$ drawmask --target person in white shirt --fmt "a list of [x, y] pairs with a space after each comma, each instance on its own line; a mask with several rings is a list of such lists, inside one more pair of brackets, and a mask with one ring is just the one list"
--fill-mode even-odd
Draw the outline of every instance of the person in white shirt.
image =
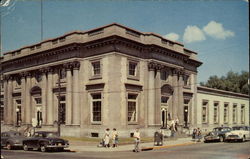
[[139, 150], [140, 137], [140, 133], [138, 127], [134, 133], [133, 137], [135, 138], [135, 145], [134, 152], [139, 152], [140, 148]]
[[109, 142], [110, 138], [110, 134], [109, 129], [108, 127], [105, 132], [104, 139], [104, 144], [106, 148], [110, 147]]
[[116, 129], [117, 128], [113, 128], [112, 136], [113, 146], [113, 147], [117, 147], [118, 145], [118, 133]]

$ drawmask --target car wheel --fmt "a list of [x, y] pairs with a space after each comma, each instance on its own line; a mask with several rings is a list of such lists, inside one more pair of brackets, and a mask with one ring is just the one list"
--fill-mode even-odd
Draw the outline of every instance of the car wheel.
[[242, 141], [243, 142], [247, 141], [246, 140], [245, 136], [243, 136]]
[[24, 144], [23, 146], [23, 150], [26, 151], [28, 151], [29, 150], [27, 144]]
[[58, 148], [57, 150], [60, 152], [64, 151], [64, 148]]
[[8, 142], [6, 146], [7, 150], [11, 150], [12, 148], [11, 144], [9, 143]]
[[224, 139], [221, 135], [219, 139], [221, 143], [222, 141], [223, 143]]
[[41, 145], [40, 148], [41, 152], [46, 152], [46, 146], [45, 145]]

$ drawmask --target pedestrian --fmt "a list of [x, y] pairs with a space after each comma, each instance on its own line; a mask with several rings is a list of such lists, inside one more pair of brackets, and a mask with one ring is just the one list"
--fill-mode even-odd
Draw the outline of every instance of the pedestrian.
[[139, 152], [140, 150], [139, 146], [140, 142], [140, 135], [139, 128], [137, 128], [134, 133], [133, 136], [135, 140], [135, 145], [134, 152]]
[[194, 127], [192, 134], [192, 139], [195, 140], [196, 138], [197, 129], [195, 128]]
[[118, 133], [116, 129], [117, 128], [113, 128], [112, 137], [113, 144], [113, 148], [118, 146]]
[[104, 139], [104, 145], [106, 148], [110, 147], [109, 142], [110, 138], [110, 134], [109, 130], [111, 129], [107, 128], [105, 132]]
[[179, 131], [178, 130], [179, 121], [177, 117], [174, 122], [176, 123], [174, 123], [175, 125], [175, 131]]
[[199, 127], [197, 130], [197, 138], [198, 138], [197, 142], [200, 142], [201, 140], [201, 136], [202, 138], [201, 133], [201, 131]]
[[172, 120], [171, 123], [170, 127], [171, 133], [171, 137], [174, 137], [175, 135], [175, 130], [176, 132], [175, 127], [175, 120]]

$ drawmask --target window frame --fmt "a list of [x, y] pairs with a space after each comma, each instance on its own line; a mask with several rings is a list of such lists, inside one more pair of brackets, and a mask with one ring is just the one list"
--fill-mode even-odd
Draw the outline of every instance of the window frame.
[[[102, 117], [103, 113], [103, 99], [102, 101], [103, 97], [103, 93], [98, 91], [99, 92], [92, 92], [90, 93], [91, 101], [90, 107], [91, 115], [91, 123], [94, 124], [100, 124], [102, 123], [103, 115]], [[101, 103], [100, 114], [100, 121], [95, 121], [94, 118], [94, 107], [93, 102], [99, 102]], [[97, 95], [100, 94], [101, 96], [101, 97], [97, 99], [93, 99], [93, 95]]]
[[[218, 124], [219, 122], [219, 102], [215, 101], [217, 102], [214, 102], [213, 108], [214, 112], [213, 119], [214, 124]], [[215, 108], [218, 110], [216, 111], [215, 110]], [[216, 114], [216, 115], [215, 117], [215, 112], [217, 113]], [[216, 104], [216, 105], [215, 106], [215, 104]]]
[[[100, 58], [96, 59], [94, 59], [90, 60], [90, 74], [89, 72], [90, 76], [90, 80], [97, 79], [101, 79], [102, 77], [103, 68], [102, 59]], [[95, 67], [94, 69], [95, 64], [94, 66], [95, 63], [99, 63], [99, 67], [100, 65], [99, 70], [99, 74], [95, 74]]]
[[[223, 122], [224, 124], [228, 124], [229, 122], [229, 103], [224, 103], [223, 112]], [[226, 108], [226, 112], [225, 110]]]
[[[241, 124], [243, 124], [245, 123], [245, 105], [243, 104], [241, 104], [240, 114], [241, 116], [241, 120], [240, 118]], [[243, 114], [242, 112], [243, 109]]]
[[[202, 123], [204, 124], [208, 123], [208, 111], [209, 101], [207, 100], [203, 100], [202, 102], [202, 106], [201, 115]], [[205, 111], [206, 109], [205, 114], [205, 121], [204, 118], [203, 114], [204, 116], [203, 111], [204, 111], [203, 108], [206, 108]], [[206, 105], [204, 105], [204, 102], [206, 102]]]
[[[138, 122], [138, 103], [139, 93], [137, 92], [127, 92], [127, 96], [126, 100], [127, 98], [126, 107], [127, 111], [126, 112], [126, 120], [129, 125], [132, 124], [130, 125], [137, 124]], [[129, 121], [129, 102], [135, 102], [135, 120], [133, 121]], [[129, 95], [134, 95], [137, 97], [134, 99], [129, 99]]]
[[[139, 80], [140, 76], [139, 77], [140, 71], [140, 65], [139, 67], [140, 63], [138, 60], [132, 59], [128, 59], [127, 62], [127, 78], [133, 80]], [[130, 74], [130, 63], [135, 64], [135, 66], [134, 75]]]
[[235, 102], [233, 105], [232, 116], [232, 122], [235, 124], [237, 124], [238, 118], [237, 111], [238, 113], [238, 106]]

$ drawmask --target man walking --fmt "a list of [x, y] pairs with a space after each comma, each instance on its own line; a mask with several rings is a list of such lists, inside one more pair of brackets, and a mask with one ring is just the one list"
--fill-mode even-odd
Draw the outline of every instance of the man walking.
[[140, 133], [138, 127], [134, 133], [133, 137], [135, 138], [135, 145], [134, 152], [139, 152], [140, 148], [139, 150], [140, 137]]

